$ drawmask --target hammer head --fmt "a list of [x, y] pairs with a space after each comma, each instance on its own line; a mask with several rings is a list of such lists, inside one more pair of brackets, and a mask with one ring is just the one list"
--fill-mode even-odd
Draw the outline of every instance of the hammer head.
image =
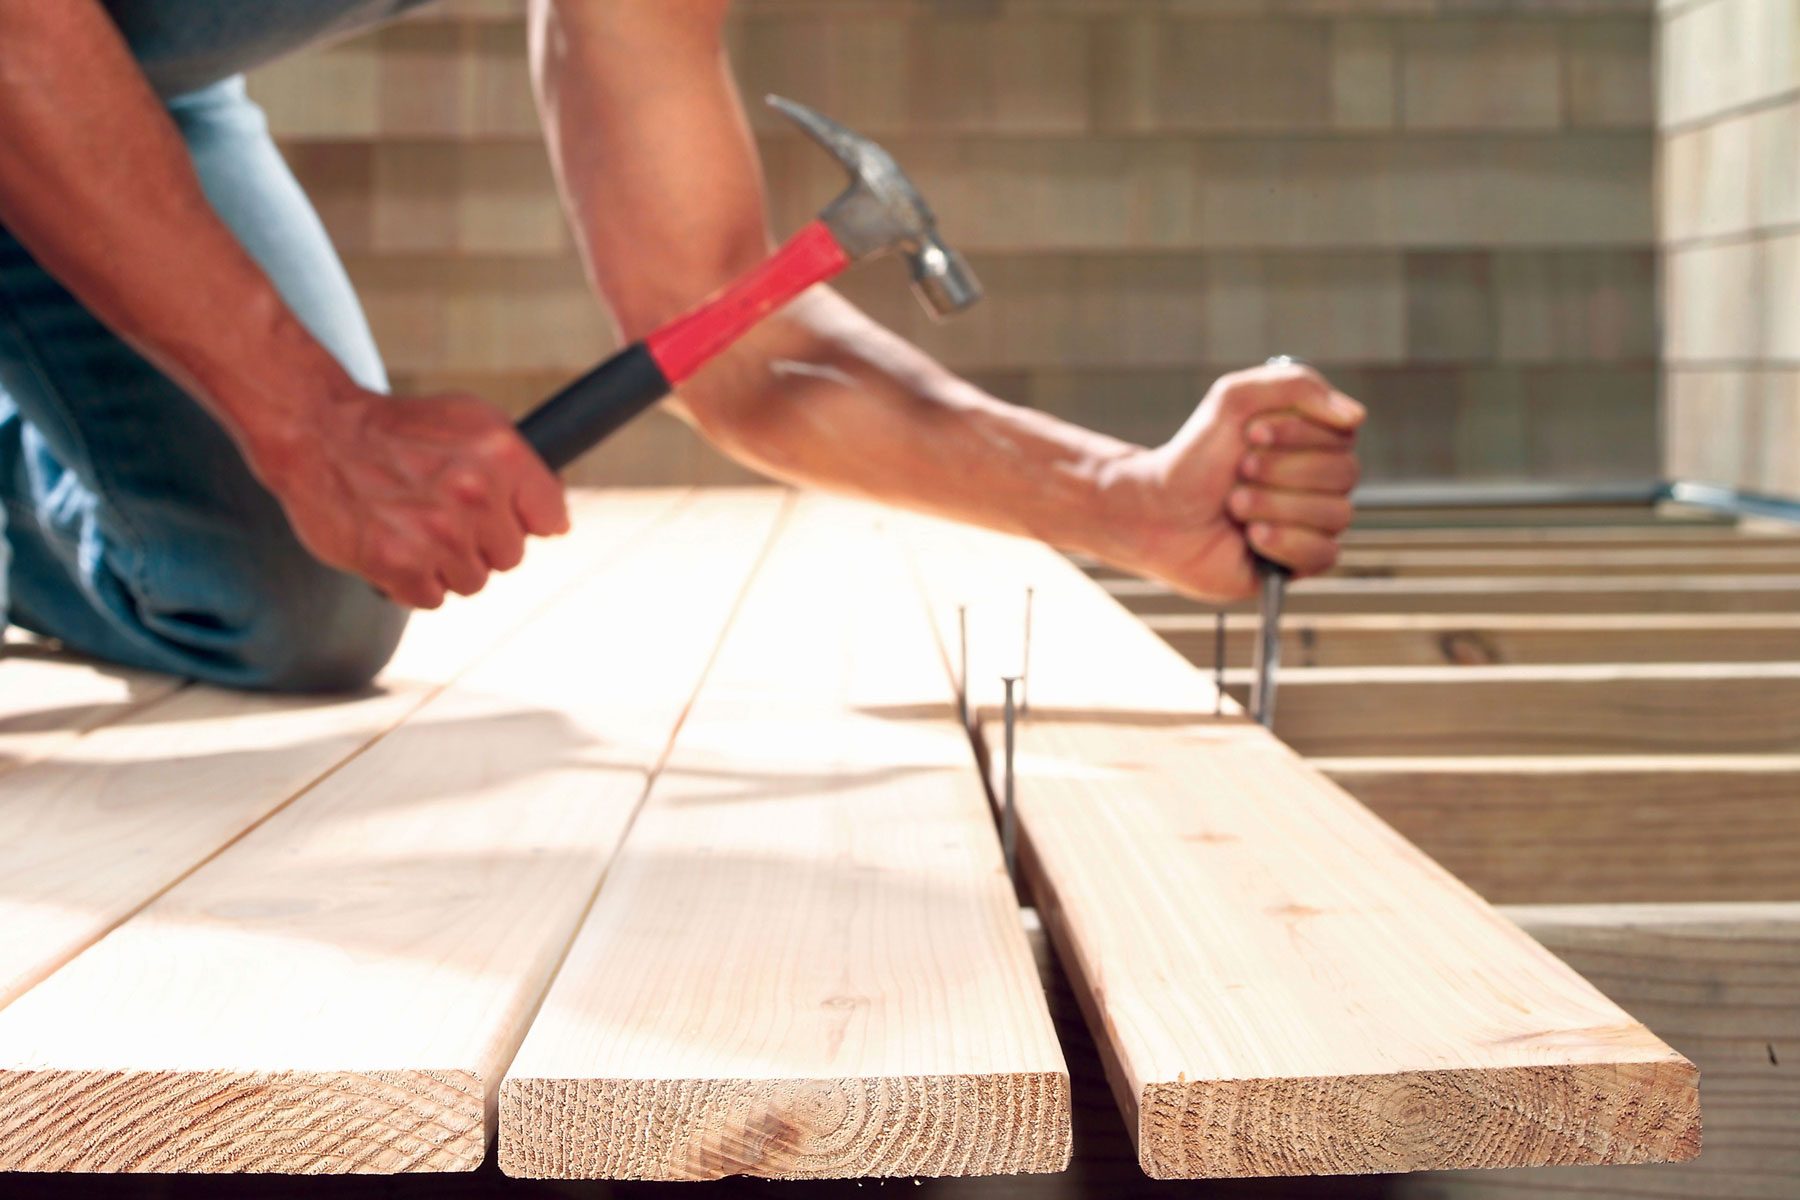
[[929, 312], [939, 318], [949, 317], [975, 304], [982, 296], [982, 287], [963, 257], [944, 243], [937, 233], [935, 215], [892, 157], [876, 144], [800, 103], [770, 95], [766, 103], [792, 120], [843, 165], [851, 177], [850, 186], [819, 215], [852, 261], [896, 251], [908, 260], [915, 291]]

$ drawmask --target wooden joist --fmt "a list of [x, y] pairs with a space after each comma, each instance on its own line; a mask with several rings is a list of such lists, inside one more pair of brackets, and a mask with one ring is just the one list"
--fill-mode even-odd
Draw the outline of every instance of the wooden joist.
[[1800, 903], [1530, 907], [1503, 910], [1531, 934], [1692, 1059], [1703, 1074], [1707, 1117], [1704, 1153], [1692, 1162], [1608, 1170], [1557, 1169], [1434, 1175], [1392, 1181], [1387, 1193], [1399, 1200], [1790, 1200], [1800, 1191], [1800, 1008]]
[[[1759, 662], [1800, 659], [1800, 613], [1597, 614], [1521, 614], [1517, 613], [1297, 615], [1282, 621], [1283, 664], [1292, 667], [1416, 666], [1634, 662]], [[1215, 654], [1215, 617], [1208, 613], [1172, 613], [1146, 616], [1145, 622], [1197, 665], [1210, 668]], [[1251, 662], [1259, 622], [1251, 615], [1234, 613], [1227, 617], [1226, 662], [1240, 667]]]
[[[1784, 613], [1800, 611], [1800, 575], [1716, 575], [1660, 577], [1606, 576], [1525, 576], [1478, 578], [1366, 579], [1323, 578], [1301, 581], [1289, 590], [1288, 610], [1292, 615], [1366, 613], [1705, 613], [1717, 612]], [[1137, 613], [1212, 613], [1212, 607], [1180, 595], [1158, 584], [1134, 579], [1106, 580], [1106, 589]], [[1236, 611], [1248, 611], [1250, 606], [1235, 606]]]
[[[1552, 1162], [1623, 1162], [1690, 1157], [1698, 1148], [1698, 1108], [1691, 1066], [1259, 727], [1142, 693], [1134, 706], [1081, 707], [1084, 686], [1112, 701], [1127, 679], [1170, 671], [1167, 646], [1095, 652], [1093, 636], [1049, 636], [1038, 630], [1030, 670], [1031, 714], [1020, 729], [1018, 800], [1023, 874], [1096, 1033], [1144, 1170], [1155, 1177], [1339, 1173]], [[986, 614], [971, 676], [977, 684], [1016, 663], [1018, 592], [1035, 585], [1039, 620], [1081, 609], [1083, 632], [1132, 623], [1117, 607], [1108, 611], [1071, 567], [1031, 545], [921, 521], [907, 533], [953, 662], [958, 604]], [[1207, 692], [1201, 673], [1189, 669], [1189, 694]]]
[[1347, 548], [1332, 574], [1343, 578], [1401, 578], [1576, 575], [1581, 576], [1669, 576], [1714, 573], [1792, 575], [1800, 572], [1800, 548], [1788, 542], [1771, 546], [1747, 543], [1726, 546], [1615, 549], [1526, 547], [1416, 550]]
[[691, 1180], [738, 1174], [772, 1177], [963, 1175], [1058, 1171], [1068, 1162], [1068, 1081], [964, 731], [956, 720], [930, 626], [901, 556], [871, 509], [804, 501], [751, 590], [673, 750], [501, 1089], [501, 1169], [525, 1177]]
[[1800, 549], [1800, 535], [1734, 525], [1667, 523], [1616, 527], [1582, 527], [1528, 526], [1512, 528], [1427, 529], [1366, 529], [1355, 526], [1345, 534], [1344, 545], [1353, 550], [1446, 550], [1543, 548], [1601, 550], [1695, 548], [1699, 547], [1778, 546]]
[[1495, 904], [1800, 899], [1800, 755], [1655, 755], [1609, 757], [1563, 756], [1315, 759], [1311, 762], [1464, 882]]
[[[204, 693], [208, 707], [132, 739], [116, 765], [58, 757], [72, 808], [60, 853], [7, 882], [6, 954], [32, 949], [39, 963], [91, 946], [0, 1011], [0, 1170], [366, 1172], [472, 1170], [489, 1141], [495, 1086], [695, 685], [780, 503], [775, 497], [699, 499], [671, 517], [672, 498], [611, 496], [581, 505], [551, 574], [527, 569], [484, 610], [477, 603], [422, 621], [421, 646], [440, 640], [438, 673], [460, 676], [417, 711], [399, 715], [358, 702], [294, 704]], [[201, 866], [196, 856], [298, 791], [299, 797]], [[131, 897], [162, 881], [172, 886], [145, 909], [100, 937]], [[369, 723], [410, 718], [376, 741]], [[171, 765], [146, 757], [160, 736]]]
[[[1800, 662], [1757, 663], [1595, 664], [1469, 667], [1301, 668], [1281, 672], [1276, 734], [1301, 753], [1318, 756], [1718, 753], [1800, 752]], [[1227, 674], [1240, 692], [1248, 688], [1247, 671]]]

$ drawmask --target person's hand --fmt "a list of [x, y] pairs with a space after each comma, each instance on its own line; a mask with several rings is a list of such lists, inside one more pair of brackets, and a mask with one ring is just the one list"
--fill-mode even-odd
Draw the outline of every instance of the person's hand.
[[1133, 453], [1114, 463], [1108, 492], [1120, 498], [1127, 548], [1120, 565], [1166, 583], [1178, 590], [1217, 603], [1254, 595], [1257, 579], [1253, 550], [1305, 577], [1329, 570], [1338, 559], [1338, 538], [1354, 517], [1350, 494], [1360, 475], [1353, 444], [1366, 410], [1305, 365], [1268, 365], [1219, 378], [1191, 419], [1166, 445]]
[[509, 570], [523, 560], [525, 537], [562, 534], [569, 528], [562, 485], [499, 411], [473, 397], [457, 395], [403, 398], [360, 392], [324, 404], [248, 449], [252, 466], [281, 502], [301, 543], [325, 564], [359, 575], [397, 602], [426, 610], [440, 606], [449, 591], [469, 596], [482, 588], [492, 572]]

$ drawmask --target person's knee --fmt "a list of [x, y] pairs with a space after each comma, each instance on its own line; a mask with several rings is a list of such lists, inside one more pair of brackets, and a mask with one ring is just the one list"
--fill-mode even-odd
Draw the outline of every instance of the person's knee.
[[390, 661], [411, 611], [380, 596], [368, 583], [315, 563], [303, 582], [270, 597], [242, 664], [248, 686], [282, 692], [349, 692], [366, 688]]

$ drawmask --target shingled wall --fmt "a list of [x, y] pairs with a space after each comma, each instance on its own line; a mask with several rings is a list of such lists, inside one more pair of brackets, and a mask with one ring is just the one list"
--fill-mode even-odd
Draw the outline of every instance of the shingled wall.
[[1665, 0], [1660, 11], [1660, 234], [1665, 249], [1666, 433], [1670, 474], [1764, 491], [1800, 496], [1800, 4], [1793, 0]]

